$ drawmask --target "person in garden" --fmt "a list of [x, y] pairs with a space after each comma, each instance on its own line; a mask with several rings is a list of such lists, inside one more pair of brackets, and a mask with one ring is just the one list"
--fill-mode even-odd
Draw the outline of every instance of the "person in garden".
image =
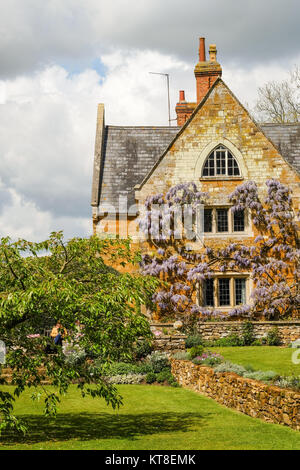
[[56, 346], [62, 346], [63, 338], [66, 336], [67, 332], [65, 328], [64, 329], [60, 322], [56, 322], [58, 323], [53, 327], [50, 335], [53, 339]]

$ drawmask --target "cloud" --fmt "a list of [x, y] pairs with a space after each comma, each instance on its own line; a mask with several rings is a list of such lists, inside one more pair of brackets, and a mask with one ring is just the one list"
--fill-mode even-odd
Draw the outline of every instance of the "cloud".
[[88, 219], [83, 217], [74, 218], [70, 217], [56, 217], [48, 211], [42, 211], [37, 208], [36, 204], [32, 201], [25, 200], [22, 196], [12, 189], [7, 189], [10, 199], [9, 204], [4, 204], [0, 213], [0, 236], [9, 236], [14, 239], [18, 238], [22, 238], [33, 241], [40, 241], [47, 238], [51, 231], [58, 231], [63, 229], [67, 239], [75, 236], [86, 236], [91, 233], [90, 224]]
[[173, 58], [149, 51], [116, 51], [109, 55], [103, 56], [102, 61], [107, 71], [106, 77], [102, 77], [94, 70], [89, 69], [77, 74], [69, 74], [62, 66], [50, 66], [36, 72], [31, 76], [24, 76], [0, 81], [0, 96], [2, 100], [0, 107], [0, 199], [0, 233], [24, 237], [26, 233], [30, 238], [45, 237], [52, 230], [64, 229], [70, 235], [88, 235], [92, 229], [90, 201], [97, 104], [101, 102], [107, 103], [107, 122], [113, 124], [166, 124], [167, 116], [166, 84], [160, 77], [150, 76], [149, 70], [167, 70], [182, 73], [187, 65]]
[[[65, 228], [69, 234], [85, 235], [91, 231], [89, 200], [91, 189], [91, 177], [96, 116], [96, 106], [99, 94], [99, 76], [94, 70], [87, 70], [75, 76], [71, 76], [61, 67], [53, 66], [36, 73], [31, 77], [21, 77], [1, 83], [2, 101], [0, 108], [0, 176], [2, 183], [0, 197], [5, 193], [6, 201], [3, 197], [0, 204], [0, 228], [1, 234], [11, 233], [17, 236], [21, 233], [29, 233], [35, 239], [37, 235], [45, 237], [49, 231]], [[14, 200], [9, 204], [9, 197]]]
[[183, 3], [178, 0], [115, 0], [111, 3], [97, 0], [44, 0], [10, 0], [2, 10], [0, 22], [1, 43], [0, 50], [1, 77], [12, 77], [22, 73], [30, 73], [38, 68], [52, 64], [61, 64], [69, 70], [81, 70], [90, 66], [97, 55], [106, 53], [111, 48], [137, 48], [141, 50], [150, 49], [165, 54], [175, 55], [181, 60], [194, 62], [197, 56], [197, 37], [206, 35], [208, 42], [217, 43], [219, 54], [223, 64], [236, 63], [248, 69], [256, 65], [269, 62], [290, 61], [297, 55], [300, 36], [298, 22], [300, 7], [298, 0], [272, 0], [271, 4], [260, 0], [248, 0], [241, 2], [234, 0], [213, 0], [206, 2], [187, 0]]

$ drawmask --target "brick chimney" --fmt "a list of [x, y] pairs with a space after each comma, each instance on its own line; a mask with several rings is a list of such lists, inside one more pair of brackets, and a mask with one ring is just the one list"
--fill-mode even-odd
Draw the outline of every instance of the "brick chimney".
[[177, 124], [178, 126], [182, 126], [187, 120], [191, 115], [194, 109], [195, 105], [194, 103], [187, 103], [185, 99], [185, 94], [184, 90], [180, 90], [182, 91], [179, 91], [179, 101], [176, 106], [175, 110], [177, 115]]
[[222, 77], [222, 69], [220, 65], [216, 60], [217, 50], [215, 44], [211, 44], [209, 48], [209, 60], [206, 62], [205, 38], [201, 37], [199, 41], [199, 61], [195, 67], [194, 71], [196, 79], [196, 84], [197, 102], [186, 102], [185, 97], [185, 93], [182, 89], [179, 93], [179, 101], [176, 105], [175, 109], [177, 116], [177, 125], [182, 126], [189, 118], [197, 106], [206, 94], [218, 77]]
[[194, 70], [196, 81], [197, 101], [197, 105], [201, 101], [218, 77], [222, 77], [222, 69], [220, 65], [216, 60], [216, 56], [217, 52], [215, 44], [211, 44], [209, 48], [209, 61], [206, 61], [205, 44], [205, 38], [200, 38], [199, 45], [199, 61]]

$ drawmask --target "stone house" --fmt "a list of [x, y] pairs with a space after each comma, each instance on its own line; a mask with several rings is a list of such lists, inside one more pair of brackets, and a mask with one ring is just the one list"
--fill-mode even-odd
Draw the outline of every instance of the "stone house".
[[[210, 45], [208, 61], [206, 57], [204, 38], [200, 38], [199, 59], [194, 71], [196, 80], [196, 102], [185, 102], [184, 90], [179, 92], [179, 101], [176, 106], [177, 127], [134, 127], [106, 125], [104, 119], [104, 105], [99, 103], [98, 112], [92, 193], [93, 229], [95, 234], [110, 233], [135, 237], [137, 213], [148, 196], [160, 192], [164, 193], [171, 187], [179, 183], [194, 181], [201, 191], [210, 193], [209, 203], [204, 212], [204, 238], [212, 243], [218, 243], [226, 241], [251, 240], [254, 235], [249, 214], [231, 212], [228, 196], [237, 186], [247, 180], [255, 181], [262, 192], [267, 179], [274, 178], [288, 185], [293, 191], [295, 209], [299, 208], [300, 190], [300, 124], [257, 124], [222, 79], [222, 69], [216, 58], [216, 45]], [[252, 288], [250, 274], [218, 276], [206, 286], [206, 305], [225, 310], [242, 303], [246, 303]]]

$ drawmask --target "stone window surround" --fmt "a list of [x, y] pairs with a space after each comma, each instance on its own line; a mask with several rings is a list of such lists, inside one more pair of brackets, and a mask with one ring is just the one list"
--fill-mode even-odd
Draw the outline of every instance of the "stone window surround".
[[[233, 231], [234, 225], [233, 227], [234, 222], [233, 211], [229, 209], [231, 209], [233, 205], [227, 204], [222, 205], [219, 204], [215, 205], [210, 205], [212, 206], [205, 205], [205, 209], [212, 209], [213, 213], [212, 214], [212, 232], [204, 232], [204, 238], [216, 238], [229, 237], [247, 238], [253, 235], [251, 225], [251, 217], [249, 211], [246, 210], [244, 214], [245, 222], [245, 226], [244, 231]], [[217, 232], [217, 209], [228, 209], [228, 224], [229, 232]]]
[[[201, 178], [205, 179], [226, 177], [230, 179], [232, 177], [241, 177], [241, 171], [239, 167], [238, 163], [234, 156], [226, 146], [222, 145], [217, 145], [207, 157], [202, 168]], [[212, 170], [214, 174], [209, 174]], [[231, 160], [232, 165], [229, 164]], [[231, 170], [232, 174], [229, 174]], [[208, 174], [204, 174], [205, 171]]]
[[[216, 273], [213, 278], [214, 282], [214, 306], [206, 306], [204, 300], [204, 295], [203, 282], [198, 284], [197, 295], [197, 304], [203, 307], [212, 308], [225, 312], [243, 304], [235, 305], [235, 279], [246, 279], [246, 304], [250, 304], [250, 297], [253, 286], [253, 283], [250, 272], [238, 273], [229, 272], [225, 274], [223, 273]], [[226, 306], [219, 306], [219, 292], [218, 279], [230, 279], [230, 305]]]
[[[232, 142], [225, 138], [221, 138], [212, 141], [204, 147], [199, 156], [195, 165], [194, 173], [195, 181], [212, 181], [229, 180], [242, 181], [248, 178], [248, 170], [245, 164], [244, 159], [240, 151]], [[214, 149], [219, 146], [221, 145], [227, 148], [235, 159], [239, 167], [240, 171], [240, 175], [236, 176], [232, 175], [232, 176], [223, 175], [213, 176], [202, 176], [202, 171], [206, 161], [209, 156]]]

